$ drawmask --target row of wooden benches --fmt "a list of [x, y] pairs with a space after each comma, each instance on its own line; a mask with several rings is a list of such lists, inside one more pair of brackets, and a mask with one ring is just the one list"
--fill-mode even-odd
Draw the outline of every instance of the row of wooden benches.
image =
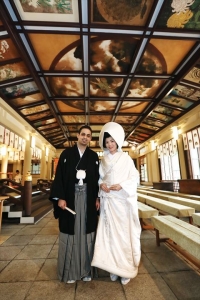
[[[145, 212], [145, 214], [148, 210], [150, 216], [152, 210], [151, 209], [152, 207], [160, 211], [178, 218], [188, 218], [191, 225], [194, 221], [194, 223], [198, 222], [198, 212], [193, 219], [193, 215], [195, 214], [195, 210], [200, 212], [200, 201], [192, 200], [189, 201], [191, 201], [190, 206], [183, 205], [183, 203], [185, 204], [189, 204], [188, 200], [187, 202], [178, 199], [174, 199], [171, 197], [166, 200], [160, 199], [162, 198], [157, 195], [151, 196], [139, 193], [138, 194], [138, 201], [143, 203], [147, 205]], [[144, 210], [144, 205], [143, 208]], [[200, 219], [199, 222], [200, 224]]]
[[[177, 197], [177, 196], [182, 198], [193, 199], [191, 200], [196, 200], [200, 201], [200, 196], [196, 195], [187, 194], [178, 192], [167, 191], [163, 190], [162, 191], [160, 190], [149, 188], [147, 190], [148, 193], [150, 191], [164, 194], [171, 195]], [[144, 191], [144, 189], [141, 189], [139, 190]]]
[[[145, 219], [149, 219], [154, 216], [158, 216], [159, 214], [159, 210], [148, 205], [138, 201], [138, 207], [139, 217], [142, 225], [143, 227], [143, 223], [144, 224], [142, 220]], [[193, 213], [191, 214], [192, 220], [191, 224], [192, 223], [200, 227], [200, 213]], [[148, 200], [147, 202], [149, 202]]]
[[[158, 247], [161, 241], [165, 241], [167, 239], [160, 238], [160, 233], [164, 234], [168, 239], [170, 239], [196, 258], [196, 259], [200, 260], [200, 227], [200, 213], [196, 211], [200, 211], [200, 201], [191, 199], [187, 199], [176, 195], [168, 195], [168, 193], [158, 192], [151, 190], [144, 190], [138, 189], [138, 207], [139, 217], [141, 222], [141, 226], [145, 229], [154, 228], [156, 232], [156, 240]], [[152, 226], [146, 225], [144, 224], [143, 219], [151, 219]], [[186, 222], [178, 218], [189, 218], [190, 224]], [[163, 213], [168, 215], [159, 215], [159, 212]], [[189, 203], [190, 206], [183, 205], [183, 203], [188, 205]], [[194, 226], [194, 224], [198, 226]], [[187, 202], [180, 202], [185, 201]]]
[[182, 196], [179, 192], [179, 194], [175, 193], [171, 194], [166, 193], [166, 191], [160, 192], [152, 190], [146, 190], [138, 189], [138, 193], [141, 194], [155, 197], [160, 199], [165, 200], [176, 203], [194, 208], [196, 211], [200, 211], [200, 197], [195, 199], [191, 198], [190, 198], [189, 194], [187, 198]]
[[194, 195], [188, 194], [177, 192], [170, 191], [164, 190], [156, 189], [151, 186], [142, 186], [144, 187], [138, 186], [138, 191], [142, 192], [143, 193], [148, 192], [146, 193], [153, 192], [159, 193], [161, 194], [162, 192], [163, 196], [165, 194], [174, 196], [178, 196], [184, 198], [196, 200], [199, 200], [200, 202], [200, 195]]

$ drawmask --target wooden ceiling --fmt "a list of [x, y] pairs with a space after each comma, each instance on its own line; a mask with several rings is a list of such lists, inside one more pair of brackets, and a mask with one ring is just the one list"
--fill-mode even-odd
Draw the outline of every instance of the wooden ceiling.
[[93, 140], [89, 146], [98, 148], [98, 136], [103, 125], [110, 121], [118, 122], [123, 126], [128, 144], [136, 145], [144, 142], [175, 121], [200, 103], [200, 0], [181, 1], [177, 0], [136, 0], [87, 0], [1, 0], [0, 5], [0, 97], [13, 108], [38, 132], [53, 146], [57, 149], [72, 146], [76, 138], [78, 128], [82, 125], [89, 124], [93, 130]]

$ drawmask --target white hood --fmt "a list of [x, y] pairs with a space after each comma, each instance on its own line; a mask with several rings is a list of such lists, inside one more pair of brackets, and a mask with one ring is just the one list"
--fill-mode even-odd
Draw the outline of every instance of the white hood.
[[116, 142], [118, 145], [118, 151], [122, 151], [123, 142], [124, 142], [125, 135], [123, 127], [119, 124], [115, 122], [107, 122], [102, 128], [99, 137], [99, 144], [102, 150], [103, 150], [106, 152], [108, 151], [107, 148], [103, 148], [103, 144], [104, 132], [108, 132]]

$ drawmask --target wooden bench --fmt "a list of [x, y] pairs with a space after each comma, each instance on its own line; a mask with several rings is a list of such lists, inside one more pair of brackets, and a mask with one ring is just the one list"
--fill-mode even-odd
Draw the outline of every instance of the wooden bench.
[[153, 188], [160, 190], [174, 191], [174, 182], [172, 181], [162, 181], [160, 182], [153, 182]]
[[193, 223], [199, 227], [200, 227], [200, 213], [193, 213], [192, 215]]
[[149, 189], [143, 189], [137, 188], [137, 192], [143, 194], [147, 194], [148, 190]]
[[143, 190], [145, 191], [141, 190], [138, 190], [138, 193], [151, 196], [156, 196], [154, 197], [160, 198], [164, 200], [167, 200], [169, 195], [167, 194], [169, 193], [163, 193], [160, 191], [155, 192], [154, 190]]
[[176, 196], [164, 194], [157, 192], [149, 191], [145, 191], [147, 192], [142, 194], [144, 194], [155, 197], [161, 199], [176, 203], [188, 206], [193, 208], [197, 211], [200, 212], [200, 201], [191, 199], [188, 199]]
[[200, 212], [200, 201], [189, 199], [178, 197], [170, 196], [169, 195], [168, 200], [172, 202], [181, 204], [192, 207], [193, 208], [197, 211]]
[[138, 189], [144, 190], [143, 189], [145, 190], [146, 189], [153, 189], [153, 186], [148, 185], [150, 186], [140, 185], [138, 185]]
[[[157, 246], [160, 246], [160, 242], [166, 241], [166, 240], [170, 238], [172, 240], [181, 247], [196, 258], [196, 259], [200, 260], [200, 229], [184, 221], [178, 219], [172, 216], [154, 216], [150, 219], [156, 231], [156, 240]], [[168, 238], [160, 238], [159, 233], [165, 234], [164, 235]]]
[[139, 191], [139, 193], [146, 195], [152, 196], [158, 198], [165, 200], [168, 200], [169, 195], [165, 194], [162, 194], [162, 192], [155, 192], [151, 190], [152, 191], [147, 191], [148, 190], [144, 191]]
[[178, 180], [179, 184], [179, 189], [181, 193], [192, 194], [196, 195], [200, 195], [200, 179], [180, 179]]
[[145, 204], [146, 202], [146, 197], [144, 196], [147, 196], [139, 193], [137, 193], [137, 198], [139, 202], [141, 202]]
[[137, 202], [138, 206], [138, 210], [140, 222], [142, 229], [152, 229], [154, 228], [150, 225], [146, 225], [143, 220], [144, 219], [149, 219], [153, 216], [157, 216], [159, 214], [158, 210], [149, 206], [144, 204], [145, 203]]
[[178, 218], [182, 217], [186, 217], [188, 218], [190, 223], [192, 224], [192, 214], [195, 213], [195, 209], [191, 207], [168, 201], [160, 199], [150, 196], [137, 193], [138, 197], [138, 200], [142, 202], [144, 201], [145, 201], [145, 204], [149, 205], [157, 209], [161, 212], [163, 212], [176, 217]]

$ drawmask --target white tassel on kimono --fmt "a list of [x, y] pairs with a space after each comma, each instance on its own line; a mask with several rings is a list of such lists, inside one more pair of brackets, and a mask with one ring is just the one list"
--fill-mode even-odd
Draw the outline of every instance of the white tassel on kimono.
[[76, 174], [76, 178], [79, 179], [78, 185], [83, 185], [83, 179], [85, 179], [86, 175], [86, 174], [85, 170], [78, 170]]

